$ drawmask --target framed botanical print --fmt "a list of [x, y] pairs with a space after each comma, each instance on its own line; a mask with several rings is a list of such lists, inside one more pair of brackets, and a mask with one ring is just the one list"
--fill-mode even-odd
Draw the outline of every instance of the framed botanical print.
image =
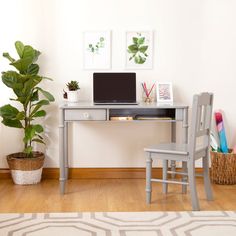
[[111, 31], [87, 31], [85, 32], [84, 33], [84, 46], [83, 50], [84, 58], [84, 69], [92, 70], [95, 69], [110, 69], [111, 67]]
[[153, 32], [151, 31], [127, 31], [126, 34], [125, 57], [126, 63], [125, 68], [128, 69], [152, 69], [153, 65]]

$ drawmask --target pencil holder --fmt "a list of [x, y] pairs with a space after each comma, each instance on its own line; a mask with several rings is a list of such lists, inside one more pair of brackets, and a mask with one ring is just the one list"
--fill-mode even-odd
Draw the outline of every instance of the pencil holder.
[[[223, 153], [210, 151], [211, 157], [211, 181], [214, 183], [218, 184], [229, 185], [236, 184], [236, 154], [232, 153]], [[233, 151], [230, 148], [229, 152]]]
[[147, 85], [146, 83], [142, 83], [142, 101], [146, 103], [151, 103], [155, 101], [155, 84]]

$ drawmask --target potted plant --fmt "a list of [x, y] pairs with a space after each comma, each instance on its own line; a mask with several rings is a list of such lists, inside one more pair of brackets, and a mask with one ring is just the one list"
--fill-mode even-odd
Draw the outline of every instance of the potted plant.
[[2, 73], [2, 81], [5, 85], [13, 90], [15, 97], [9, 99], [15, 102], [17, 106], [9, 104], [0, 107], [0, 115], [2, 118], [2, 123], [7, 126], [16, 128], [23, 129], [23, 138], [22, 140], [24, 147], [21, 152], [11, 154], [7, 156], [7, 161], [9, 165], [14, 183], [17, 184], [32, 184], [40, 182], [41, 178], [42, 168], [44, 160], [44, 154], [41, 152], [33, 151], [33, 144], [35, 142], [44, 144], [42, 134], [44, 130], [42, 125], [35, 121], [36, 119], [46, 116], [46, 111], [42, 107], [49, 104], [54, 101], [53, 95], [39, 87], [41, 81], [48, 78], [38, 75], [39, 70], [39, 66], [36, 62], [40, 54], [40, 52], [28, 45], [24, 45], [22, 42], [18, 41], [14, 44], [19, 57], [17, 60], [13, 58], [7, 53], [3, 53], [3, 57], [7, 58], [10, 62], [11, 67], [12, 65], [16, 70], [10, 70]]
[[78, 81], [71, 81], [66, 84], [68, 91], [64, 94], [64, 98], [65, 97], [67, 98], [69, 102], [78, 102], [78, 90], [80, 89]]

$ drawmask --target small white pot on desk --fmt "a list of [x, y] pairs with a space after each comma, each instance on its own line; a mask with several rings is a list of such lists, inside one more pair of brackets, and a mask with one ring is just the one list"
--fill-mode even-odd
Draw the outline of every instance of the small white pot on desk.
[[68, 91], [64, 93], [64, 98], [67, 98], [68, 102], [77, 102], [79, 101], [78, 92], [79, 88], [80, 90], [79, 83], [79, 82], [75, 80], [72, 80], [66, 84]]
[[68, 102], [78, 102], [79, 100], [78, 94], [78, 90], [74, 90], [76, 91], [67, 91], [67, 96]]

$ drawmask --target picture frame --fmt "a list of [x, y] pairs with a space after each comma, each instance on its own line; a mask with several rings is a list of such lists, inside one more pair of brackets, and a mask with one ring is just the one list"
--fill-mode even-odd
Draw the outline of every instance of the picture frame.
[[156, 83], [156, 87], [157, 93], [156, 91], [157, 99], [157, 103], [159, 103], [172, 104], [173, 102], [173, 92], [172, 83], [170, 82], [158, 82]]
[[125, 69], [152, 69], [153, 67], [153, 31], [151, 30], [142, 30], [138, 31], [126, 31], [125, 34]]
[[83, 66], [85, 70], [95, 70], [93, 69], [103, 70], [110, 69], [111, 67], [111, 31], [109, 30], [106, 30], [102, 31], [85, 31], [83, 34]]

